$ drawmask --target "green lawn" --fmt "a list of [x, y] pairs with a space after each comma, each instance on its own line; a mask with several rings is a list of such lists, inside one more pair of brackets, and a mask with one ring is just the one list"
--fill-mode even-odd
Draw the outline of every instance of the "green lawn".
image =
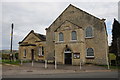
[[19, 65], [20, 63], [20, 61], [18, 60], [14, 61], [6, 60], [2, 60], [2, 64], [10, 64]]
[[[110, 66], [110, 69], [120, 69], [120, 66]], [[107, 68], [109, 66], [105, 65], [99, 65], [97, 66], [106, 67]]]
[[[19, 60], [14, 61], [6, 60], [0, 60], [1, 63], [2, 61], [2, 64], [7, 64], [20, 65], [21, 63], [21, 61]], [[23, 63], [29, 63], [31, 61], [23, 61]]]

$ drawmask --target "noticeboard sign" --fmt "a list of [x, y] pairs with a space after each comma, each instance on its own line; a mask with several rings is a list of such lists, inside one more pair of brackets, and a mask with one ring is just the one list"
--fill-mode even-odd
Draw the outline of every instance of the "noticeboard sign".
[[74, 58], [75, 59], [80, 59], [80, 53], [75, 53], [73, 54]]

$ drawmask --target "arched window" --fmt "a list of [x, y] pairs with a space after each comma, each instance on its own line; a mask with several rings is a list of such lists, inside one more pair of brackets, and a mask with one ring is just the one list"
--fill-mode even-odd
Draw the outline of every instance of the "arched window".
[[88, 48], [87, 51], [87, 57], [94, 57], [94, 50], [92, 48]]
[[77, 40], [77, 36], [76, 31], [72, 31], [71, 35], [72, 33], [72, 40]]
[[92, 27], [87, 27], [86, 30], [86, 37], [93, 37], [93, 32]]
[[64, 37], [62, 32], [60, 32], [59, 35], [59, 41], [64, 41]]

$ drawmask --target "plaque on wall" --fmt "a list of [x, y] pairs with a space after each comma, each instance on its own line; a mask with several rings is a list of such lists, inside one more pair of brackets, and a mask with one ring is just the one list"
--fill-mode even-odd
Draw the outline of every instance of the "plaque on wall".
[[80, 59], [80, 53], [75, 53], [73, 54], [74, 58], [75, 59]]

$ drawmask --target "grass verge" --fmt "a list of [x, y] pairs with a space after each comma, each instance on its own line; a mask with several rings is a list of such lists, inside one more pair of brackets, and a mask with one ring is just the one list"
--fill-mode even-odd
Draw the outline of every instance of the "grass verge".
[[18, 60], [14, 61], [6, 60], [2, 60], [2, 64], [11, 64], [16, 65], [20, 65], [20, 61]]
[[[110, 69], [120, 69], [120, 66], [110, 66]], [[97, 65], [99, 66], [108, 68], [108, 66], [106, 65]]]

